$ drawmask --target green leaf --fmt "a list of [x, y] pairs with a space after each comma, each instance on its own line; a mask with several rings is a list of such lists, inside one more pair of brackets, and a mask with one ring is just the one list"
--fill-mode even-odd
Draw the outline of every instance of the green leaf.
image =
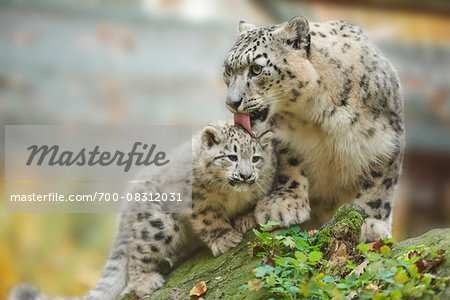
[[387, 296], [383, 293], [377, 293], [373, 298], [373, 300], [382, 300], [387, 299]]
[[389, 246], [384, 245], [384, 247], [383, 245], [380, 249], [381, 254], [385, 257], [390, 257], [391, 255], [391, 251], [389, 247]]
[[306, 262], [307, 260], [307, 258], [304, 252], [299, 251], [295, 251], [294, 256], [295, 254], [295, 256], [299, 261]]
[[366, 257], [369, 261], [373, 262], [381, 260], [380, 259], [380, 254], [376, 252], [365, 252]]
[[331, 292], [332, 298], [330, 299], [346, 299], [345, 294], [345, 292], [340, 289], [339, 289], [335, 287], [334, 287]]
[[323, 273], [319, 273], [315, 278], [316, 281], [318, 281], [322, 280], [325, 276], [325, 274]]
[[266, 265], [262, 265], [264, 266], [260, 266], [254, 269], [256, 270], [255, 276], [257, 277], [261, 277], [272, 272], [274, 268], [272, 266]]
[[396, 239], [394, 238], [386, 238], [388, 239], [383, 239], [383, 241], [385, 244], [389, 244], [392, 243], [392, 244], [396, 242]]
[[283, 244], [288, 247], [293, 248], [297, 245], [296, 244], [293, 239], [292, 237], [286, 237], [284, 241], [283, 239]]
[[299, 250], [304, 250], [304, 249], [309, 247], [310, 245], [305, 241], [298, 237], [294, 237], [294, 239], [297, 245], [297, 248], [301, 249]]
[[379, 272], [380, 276], [385, 278], [388, 277], [392, 276], [393, 274], [388, 270], [384, 269], [380, 269]]
[[342, 289], [347, 289], [347, 285], [343, 283], [338, 283], [336, 286], [337, 288]]
[[300, 263], [299, 261], [292, 258], [288, 258], [288, 262], [295, 268], [300, 268]]
[[357, 265], [352, 262], [353, 261], [347, 260], [346, 259], [347, 266], [346, 264], [346, 268], [353, 270], [356, 269]]
[[266, 281], [268, 285], [272, 287], [273, 286], [276, 284], [276, 275], [273, 273], [271, 273], [267, 279]]
[[421, 278], [422, 283], [423, 283], [427, 286], [429, 286], [431, 282], [432, 279], [425, 274], [424, 275], [422, 279]]
[[326, 275], [323, 279], [324, 282], [330, 283], [335, 281], [335, 280], [332, 276]]
[[394, 291], [391, 291], [389, 295], [391, 298], [392, 299], [401, 299], [403, 295], [402, 296], [402, 292], [397, 290], [392, 290]]
[[356, 281], [357, 280], [357, 276], [356, 273], [353, 273], [349, 275], [344, 279], [350, 284]]
[[286, 263], [286, 259], [282, 257], [276, 257], [274, 261], [276, 262], [274, 263], [285, 265]]
[[399, 284], [402, 284], [408, 281], [409, 278], [407, 274], [403, 271], [398, 273], [394, 276], [394, 278], [395, 282]]
[[254, 229], [253, 230], [253, 231], [255, 234], [257, 236], [262, 240], [266, 242], [271, 241], [272, 239], [272, 235], [268, 232], [259, 232], [258, 230]]
[[411, 264], [410, 266], [409, 264], [408, 270], [412, 278], [419, 278], [418, 269], [417, 265], [413, 264]]
[[370, 248], [367, 244], [363, 243], [359, 243], [357, 246], [357, 249], [362, 252], [367, 252], [371, 249]]
[[270, 221], [266, 224], [260, 224], [261, 227], [265, 229], [269, 228], [273, 226], [277, 226], [282, 225], [278, 222], [274, 221]]
[[290, 226], [289, 229], [295, 234], [296, 234], [300, 231], [300, 227], [296, 225], [292, 225], [294, 226]]
[[420, 256], [415, 256], [411, 257], [412, 258], [406, 260], [406, 263], [411, 264], [413, 264], [417, 262], [420, 258]]
[[318, 251], [313, 251], [308, 254], [309, 256], [309, 261], [313, 262], [317, 262], [318, 261], [323, 257], [323, 253]]

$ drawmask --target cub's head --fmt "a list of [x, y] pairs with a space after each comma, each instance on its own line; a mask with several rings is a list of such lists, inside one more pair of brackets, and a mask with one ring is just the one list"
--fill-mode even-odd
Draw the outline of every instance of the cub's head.
[[232, 189], [240, 192], [242, 191], [268, 189], [272, 183], [274, 173], [276, 168], [272, 151], [272, 132], [268, 131], [262, 134], [257, 138], [253, 137], [241, 127], [237, 125], [233, 125], [231, 121], [225, 125], [221, 124], [208, 126], [204, 128], [201, 134], [202, 149], [201, 154], [201, 159], [204, 165], [203, 167], [208, 180], [215, 188], [222, 189]]
[[259, 123], [264, 122], [272, 115], [280, 111], [302, 109], [302, 102], [311, 97], [318, 85], [319, 76], [309, 61], [310, 51], [310, 33], [308, 21], [302, 17], [295, 17], [289, 21], [278, 25], [258, 27], [241, 21], [239, 25], [239, 35], [234, 45], [227, 55], [224, 62], [224, 80], [228, 87], [226, 105], [231, 112], [249, 114], [252, 127], [258, 127]]

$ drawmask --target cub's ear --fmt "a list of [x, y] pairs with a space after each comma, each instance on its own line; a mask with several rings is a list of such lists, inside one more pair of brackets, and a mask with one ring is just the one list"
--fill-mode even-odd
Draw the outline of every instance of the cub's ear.
[[256, 25], [249, 23], [244, 22], [246, 21], [241, 20], [239, 23], [238, 29], [239, 33], [242, 33], [249, 30], [253, 29], [257, 27]]
[[301, 50], [304, 49], [309, 56], [310, 48], [310, 30], [308, 21], [304, 17], [300, 16], [296, 16], [289, 21], [283, 24], [279, 30], [278, 29], [276, 33], [281, 39], [285, 40], [287, 44], [295, 49]]
[[268, 130], [259, 135], [258, 138], [260, 145], [264, 148], [269, 145], [271, 144], [273, 137], [273, 132], [269, 130]]
[[201, 139], [204, 146], [208, 148], [210, 148], [220, 143], [222, 139], [220, 131], [216, 128], [212, 126], [208, 126], [203, 129], [201, 136]]

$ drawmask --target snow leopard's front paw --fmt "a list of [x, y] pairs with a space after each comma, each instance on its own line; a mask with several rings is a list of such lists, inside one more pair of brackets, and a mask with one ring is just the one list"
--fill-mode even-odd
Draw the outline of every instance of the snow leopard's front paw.
[[134, 283], [133, 289], [138, 297], [142, 297], [153, 294], [155, 291], [162, 287], [165, 281], [163, 276], [161, 274], [154, 272], [150, 273], [142, 274], [142, 275], [137, 282]]
[[[310, 218], [310, 208], [306, 199], [299, 198], [299, 199], [276, 197], [278, 198], [269, 198], [269, 197], [258, 202], [254, 213], [257, 224], [266, 224], [270, 221], [279, 222], [281, 227], [287, 227], [291, 225], [302, 223]], [[275, 229], [275, 227], [270, 229]]]
[[360, 242], [370, 242], [377, 241], [380, 239], [391, 238], [391, 228], [390, 224], [386, 221], [380, 220], [373, 218], [366, 218], [363, 223], [361, 229]]
[[253, 212], [248, 214], [238, 216], [233, 219], [233, 228], [237, 230], [239, 232], [243, 234], [244, 234], [249, 230], [256, 227], [257, 224], [254, 216]]
[[243, 237], [243, 235], [239, 232], [233, 229], [227, 232], [227, 233], [216, 239], [210, 244], [210, 248], [212, 252], [215, 257], [226, 252], [227, 251], [235, 247], [242, 241]]

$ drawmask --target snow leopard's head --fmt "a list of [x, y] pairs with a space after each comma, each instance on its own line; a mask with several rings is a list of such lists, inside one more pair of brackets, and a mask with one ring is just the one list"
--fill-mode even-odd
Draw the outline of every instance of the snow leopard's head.
[[224, 61], [224, 80], [228, 87], [226, 102], [227, 108], [238, 117], [237, 122], [241, 124], [250, 132], [258, 133], [264, 130], [264, 122], [270, 119], [274, 114], [284, 111], [291, 111], [305, 108], [306, 100], [315, 95], [318, 84], [319, 76], [309, 59], [311, 38], [309, 24], [305, 18], [298, 16], [287, 22], [272, 26], [256, 26], [242, 21], [239, 26], [239, 35], [234, 45], [227, 55]]
[[216, 124], [205, 127], [201, 133], [202, 147], [202, 158], [204, 165], [206, 176], [210, 177], [208, 181], [218, 189], [232, 189], [235, 191], [248, 191], [249, 189], [256, 190], [263, 188], [272, 183], [272, 177], [275, 170], [272, 146], [272, 132], [268, 131], [262, 134], [258, 137], [253, 137], [241, 127], [238, 125], [234, 125], [232, 121], [228, 121], [224, 124]]

